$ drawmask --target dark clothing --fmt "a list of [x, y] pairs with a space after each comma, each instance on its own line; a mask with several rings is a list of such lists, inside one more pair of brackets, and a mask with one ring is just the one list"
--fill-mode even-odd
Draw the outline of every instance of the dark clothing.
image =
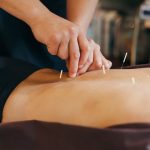
[[[40, 68], [41, 67], [48, 68], [52, 68], [58, 70], [62, 70], [67, 71], [65, 61], [63, 61], [57, 57], [55, 56], [50, 55], [47, 50], [46, 46], [38, 42], [37, 41], [34, 37], [29, 26], [22, 21], [17, 19], [1, 9], [0, 10], [0, 120], [1, 120], [3, 108], [6, 100], [13, 89], [23, 80], [33, 72]], [[43, 4], [51, 11], [56, 14], [62, 17], [66, 18], [66, 1], [64, 0], [42, 0]], [[10, 57], [8, 58], [2, 58], [2, 56], [5, 57]], [[14, 60], [17, 59], [19, 60]]]
[[0, 57], [0, 120], [1, 122], [2, 116], [3, 108], [7, 99], [12, 91], [15, 89], [18, 84], [34, 72], [39, 69], [41, 68], [29, 63], [20, 60], [5, 58]]
[[[6, 56], [8, 57], [20, 59], [31, 63], [37, 66], [42, 67], [47, 67], [59, 70], [64, 69], [62, 70], [67, 71], [65, 61], [63, 61], [57, 57], [55, 56], [50, 55], [47, 50], [46, 46], [36, 41], [29, 26], [27, 25], [23, 22], [10, 15], [6, 12], [2, 10], [0, 10], [0, 56]], [[62, 17], [66, 18], [66, 1], [64, 0], [42, 0], [43, 4], [49, 8], [49, 10], [58, 15]]]

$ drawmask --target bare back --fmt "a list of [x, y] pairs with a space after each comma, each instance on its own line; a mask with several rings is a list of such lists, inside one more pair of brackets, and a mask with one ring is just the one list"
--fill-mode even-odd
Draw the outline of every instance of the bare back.
[[43, 69], [36, 72], [29, 77], [21, 83], [16, 88], [9, 97], [4, 109], [4, 113], [3, 122], [26, 120], [39, 120], [53, 122], [58, 122], [62, 123], [80, 125], [94, 127], [104, 127], [117, 124], [136, 122], [150, 122], [149, 118], [150, 114], [149, 108], [150, 106], [150, 69], [121, 70], [108, 70], [105, 75], [102, 71], [96, 71], [87, 73], [74, 79], [68, 78], [66, 74], [63, 74], [62, 79], [59, 78], [59, 73], [55, 71], [47, 69]]

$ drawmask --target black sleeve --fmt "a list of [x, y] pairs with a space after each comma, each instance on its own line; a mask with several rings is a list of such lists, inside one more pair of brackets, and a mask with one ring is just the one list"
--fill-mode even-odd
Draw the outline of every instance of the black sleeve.
[[42, 68], [40, 68], [29, 63], [19, 60], [8, 58], [2, 58], [0, 56], [0, 122], [2, 118], [2, 114], [5, 103], [8, 97], [15, 87], [22, 81], [34, 72]]

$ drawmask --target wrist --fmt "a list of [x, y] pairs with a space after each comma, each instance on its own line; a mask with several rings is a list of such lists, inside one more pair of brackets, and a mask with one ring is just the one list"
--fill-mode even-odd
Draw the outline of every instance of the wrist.
[[72, 22], [77, 25], [84, 34], [87, 34], [88, 26], [82, 22], [80, 21], [73, 20]]

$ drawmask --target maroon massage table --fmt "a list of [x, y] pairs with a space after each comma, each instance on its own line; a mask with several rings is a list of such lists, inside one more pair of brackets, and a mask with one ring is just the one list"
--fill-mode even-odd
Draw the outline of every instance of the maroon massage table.
[[[24, 122], [18, 122], [3, 124], [0, 125], [0, 150], [150, 150], [150, 124], [128, 124], [117, 126], [112, 127], [104, 129], [99, 129], [76, 126], [67, 125], [55, 123], [51, 123], [36, 121], [26, 121]], [[150, 65], [139, 65], [141, 66], [124, 67], [127, 68], [137, 68], [150, 67]]]

